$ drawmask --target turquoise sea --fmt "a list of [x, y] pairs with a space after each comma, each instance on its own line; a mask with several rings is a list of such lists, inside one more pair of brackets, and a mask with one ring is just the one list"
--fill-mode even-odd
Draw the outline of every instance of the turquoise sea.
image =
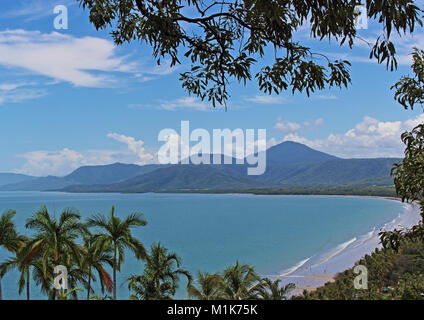
[[[182, 257], [183, 266], [194, 274], [199, 270], [210, 272], [218, 272], [237, 260], [254, 265], [261, 275], [276, 276], [286, 273], [301, 262], [314, 257], [330, 257], [354, 241], [398, 217], [404, 208], [400, 202], [374, 198], [323, 196], [281, 196], [178, 194], [80, 194], [21, 192], [0, 192], [0, 211], [11, 208], [18, 211], [15, 221], [20, 232], [30, 235], [29, 231], [24, 228], [25, 219], [32, 215], [41, 205], [46, 205], [51, 213], [58, 215], [64, 207], [76, 207], [84, 218], [97, 213], [109, 214], [112, 205], [116, 206], [118, 215], [124, 217], [131, 212], [142, 212], [149, 224], [134, 230], [134, 234], [148, 247], [155, 242], [159, 242]], [[125, 280], [131, 274], [142, 273], [143, 264], [128, 253], [123, 267], [118, 279], [118, 298], [127, 299], [129, 294]], [[20, 297], [17, 292], [18, 271], [6, 274], [2, 281], [4, 299], [25, 299], [25, 292]], [[31, 292], [32, 299], [45, 299], [38, 287], [32, 285]], [[0, 262], [10, 255], [5, 251], [0, 250]], [[178, 294], [178, 298], [185, 298], [185, 291], [181, 288]]]

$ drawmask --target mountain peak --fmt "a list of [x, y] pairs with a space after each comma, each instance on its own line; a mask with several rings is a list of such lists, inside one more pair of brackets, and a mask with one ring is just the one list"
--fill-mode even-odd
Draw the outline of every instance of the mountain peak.
[[315, 150], [303, 144], [297, 142], [291, 141], [286, 141], [267, 149], [267, 161], [275, 163], [285, 164], [292, 163], [314, 163], [326, 161], [331, 160], [339, 159], [339, 158], [323, 152]]

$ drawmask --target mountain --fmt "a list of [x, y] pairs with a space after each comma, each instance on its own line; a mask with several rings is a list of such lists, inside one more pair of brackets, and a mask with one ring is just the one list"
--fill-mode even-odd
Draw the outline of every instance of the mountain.
[[91, 166], [87, 166], [81, 167], [74, 171], [63, 179], [70, 181], [74, 181], [81, 184], [109, 184], [118, 182], [129, 179], [133, 177], [147, 173], [157, 169], [161, 165], [148, 165], [142, 166], [131, 164], [116, 163], [111, 165]]
[[61, 189], [71, 185], [84, 185], [107, 184], [113, 184], [140, 175], [153, 171], [162, 166], [160, 165], [151, 165], [141, 166], [130, 164], [115, 163], [110, 165], [92, 166], [85, 166], [81, 167], [64, 177], [56, 177], [52, 176], [29, 179], [18, 182], [11, 182], [0, 186], [0, 191], [48, 191]]
[[33, 180], [38, 178], [30, 176], [29, 176], [21, 174], [7, 173], [0, 173], [0, 186], [10, 184]]
[[272, 147], [267, 150], [267, 164], [273, 164], [284, 165], [288, 164], [313, 163], [317, 163], [326, 161], [339, 159], [339, 158], [310, 148], [305, 145], [291, 141], [287, 141], [279, 144]]
[[[295, 187], [382, 186], [390, 186], [394, 184], [390, 174], [390, 170], [394, 163], [401, 159], [391, 158], [363, 159], [342, 159], [310, 148], [299, 143], [291, 142], [284, 142], [267, 150], [267, 165], [266, 172], [259, 176], [247, 176], [248, 164], [236, 164], [234, 159], [221, 156], [222, 164], [196, 165], [192, 163], [185, 165], [148, 165], [142, 166], [117, 163], [110, 165], [81, 167], [65, 177], [48, 177], [32, 179], [0, 186], [0, 190], [32, 190], [45, 191], [54, 190], [74, 192], [131, 192], [186, 191], [213, 190], [218, 191], [245, 190], [251, 188]], [[233, 164], [224, 164], [224, 159], [230, 159]], [[207, 155], [212, 161], [214, 155]]]
[[246, 178], [234, 177], [224, 173], [215, 165], [197, 165], [189, 164], [187, 165], [176, 165], [165, 168], [161, 168], [156, 170], [116, 184], [108, 185], [86, 186], [70, 186], [63, 189], [63, 191], [74, 192], [140, 192], [177, 191], [200, 190], [225, 190], [255, 187], [261, 186], [261, 184], [253, 180]]

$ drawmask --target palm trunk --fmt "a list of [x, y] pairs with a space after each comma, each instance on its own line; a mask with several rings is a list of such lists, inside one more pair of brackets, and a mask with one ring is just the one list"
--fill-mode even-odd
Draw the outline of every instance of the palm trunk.
[[117, 299], [116, 288], [116, 270], [117, 248], [115, 243], [114, 246], [114, 256], [113, 273], [113, 297], [115, 301]]
[[27, 273], [27, 279], [26, 283], [27, 287], [27, 299], [29, 302], [30, 298], [30, 273], [28, 268]]
[[[55, 247], [54, 256], [54, 260], [55, 270], [58, 265], [59, 257], [57, 246]], [[59, 289], [56, 289], [55, 292], [55, 300], [59, 300], [59, 296], [60, 292]]]
[[[59, 292], [60, 294], [59, 289], [54, 288], [55, 291], [54, 300], [59, 300]], [[55, 264], [55, 270], [57, 266], [57, 265], [56, 261]]]
[[90, 298], [91, 282], [91, 266], [89, 270], [88, 281], [88, 285], [87, 300], [91, 299]]

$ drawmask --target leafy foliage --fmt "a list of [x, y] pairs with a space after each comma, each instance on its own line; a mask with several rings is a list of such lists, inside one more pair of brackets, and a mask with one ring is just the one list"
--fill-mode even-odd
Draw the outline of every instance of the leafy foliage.
[[[408, 131], [402, 134], [401, 138], [403, 143], [406, 145], [404, 158], [400, 163], [396, 164], [392, 170], [392, 175], [394, 175], [394, 181], [397, 193], [402, 197], [402, 201], [418, 201], [421, 206], [421, 214], [424, 219], [424, 128], [424, 124], [420, 124], [411, 131]], [[424, 100], [424, 51], [416, 48], [413, 54], [413, 59], [412, 70], [415, 76], [411, 77], [404, 77], [391, 88], [396, 88], [395, 99], [406, 109], [410, 108], [412, 110], [417, 103], [422, 104]]]
[[259, 277], [253, 267], [245, 264], [241, 264], [237, 261], [234, 265], [229, 266], [223, 273], [223, 278], [225, 283], [224, 290], [224, 295], [227, 299], [232, 300], [251, 299], [255, 297], [255, 291], [254, 284], [259, 281]]
[[4, 277], [6, 273], [16, 268], [20, 271], [20, 276], [18, 280], [18, 291], [20, 295], [26, 287], [27, 293], [27, 300], [30, 300], [30, 284], [29, 286], [30, 278], [30, 267], [34, 266], [32, 258], [34, 250], [36, 247], [36, 245], [30, 244], [28, 240], [23, 242], [19, 248], [15, 252], [15, 257], [7, 259], [7, 260], [0, 264], [0, 278]]
[[281, 280], [279, 279], [273, 281], [265, 277], [255, 288], [259, 295], [262, 299], [267, 300], [286, 300], [288, 293], [296, 287], [294, 283], [288, 283], [287, 285], [283, 286], [280, 285]]
[[421, 214], [424, 219], [424, 140], [424, 124], [420, 124], [410, 132], [406, 132], [402, 134], [402, 140], [406, 145], [405, 154], [405, 158], [393, 168], [394, 181], [397, 193], [401, 196], [403, 201], [419, 201], [421, 206]]
[[200, 300], [216, 300], [223, 299], [224, 295], [223, 293], [224, 283], [221, 275], [217, 274], [202, 273], [201, 271], [198, 271], [198, 275], [197, 277], [196, 284], [191, 284], [187, 289], [188, 296], [195, 299]]
[[130, 298], [136, 300], [140, 299], [149, 300], [159, 300], [170, 299], [174, 295], [178, 287], [179, 277], [182, 275], [188, 279], [188, 286], [191, 286], [191, 274], [186, 270], [181, 268], [181, 259], [177, 254], [170, 252], [159, 243], [151, 245], [151, 252], [146, 258], [146, 263], [144, 269], [144, 273], [141, 275], [134, 275], [128, 278], [128, 288], [135, 293], [130, 296]]
[[[18, 234], [12, 221], [15, 212], [10, 210], [0, 217], [0, 226], [5, 247], [10, 249], [15, 255], [0, 263], [0, 278], [4, 277], [9, 271], [16, 269], [21, 273], [18, 282], [18, 292], [27, 291], [27, 299], [30, 300], [30, 274], [35, 283], [48, 298], [62, 300], [78, 298], [78, 291], [82, 291], [81, 287], [87, 288], [87, 299], [99, 297], [95, 294], [89, 295], [94, 292], [91, 285], [97, 280], [92, 270], [96, 271], [100, 284], [101, 292], [104, 293], [105, 289], [110, 293], [116, 285], [116, 274], [124, 260], [123, 251], [126, 248], [135, 252], [137, 258], [144, 258], [146, 253], [141, 242], [132, 236], [130, 229], [135, 226], [146, 225], [146, 221], [138, 214], [132, 214], [122, 220], [115, 216], [113, 206], [109, 220], [100, 215], [95, 216], [86, 224], [82, 222], [79, 213], [74, 209], [64, 209], [58, 218], [50, 214], [45, 206], [42, 206], [33, 216], [26, 221], [26, 228], [36, 231], [32, 237], [28, 238]], [[68, 273], [68, 286], [73, 290], [56, 290], [53, 286], [55, 276], [54, 269], [58, 265], [66, 266]], [[103, 229], [105, 233], [90, 234], [88, 226]], [[112, 267], [114, 271], [114, 279], [112, 280], [107, 270], [107, 266]]]
[[84, 245], [82, 249], [83, 254], [80, 261], [82, 268], [86, 271], [88, 275], [87, 288], [87, 300], [91, 299], [90, 298], [90, 294], [92, 290], [91, 286], [91, 282], [96, 280], [93, 275], [92, 270], [94, 268], [98, 275], [100, 282], [101, 290], [103, 294], [106, 288], [109, 293], [112, 292], [113, 286], [112, 280], [109, 274], [105, 269], [105, 265], [112, 267], [114, 263], [112, 255], [113, 251], [111, 246], [108, 246], [106, 242], [96, 242], [93, 236], [89, 236], [84, 238]]
[[36, 235], [31, 241], [31, 245], [37, 244], [37, 248], [42, 249], [43, 253], [43, 260], [45, 264], [44, 269], [46, 268], [46, 264], [49, 257], [53, 257], [54, 263], [55, 266], [61, 264], [66, 265], [72, 257], [76, 257], [80, 255], [79, 247], [76, 245], [75, 240], [81, 235], [87, 232], [86, 226], [81, 222], [79, 213], [70, 208], [63, 210], [59, 218], [52, 217], [45, 206], [42, 206], [31, 218], [27, 219], [26, 228], [34, 230], [38, 233]]
[[17, 233], [15, 223], [14, 225], [13, 219], [17, 212], [13, 210], [8, 210], [0, 216], [0, 246], [4, 248], [9, 251], [17, 251], [20, 247], [22, 243], [25, 239], [25, 237], [21, 236]]
[[409, 109], [413, 110], [415, 104], [419, 104], [422, 105], [424, 101], [424, 51], [414, 47], [414, 51], [412, 54], [413, 61], [412, 68], [414, 76], [404, 76], [391, 88], [396, 90], [395, 93], [395, 98], [405, 109]]
[[144, 259], [147, 255], [144, 245], [136, 238], [132, 235], [131, 228], [141, 226], [147, 225], [147, 221], [143, 218], [141, 214], [137, 213], [130, 214], [126, 219], [122, 220], [119, 217], [115, 216], [115, 208], [113, 205], [108, 219], [103, 215], [96, 215], [92, 218], [88, 218], [87, 225], [90, 227], [96, 227], [104, 232], [96, 234], [93, 238], [96, 242], [98, 246], [111, 246], [113, 250], [113, 298], [117, 300], [116, 286], [117, 288], [116, 276], [116, 272], [120, 270], [121, 266], [125, 259], [125, 249], [131, 250], [135, 255], [137, 259]]
[[[362, 2], [354, 0], [338, 0], [305, 2], [301, 0], [272, 1], [268, 0], [219, 1], [195, 0], [78, 0], [82, 6], [90, 11], [90, 20], [97, 29], [112, 28], [111, 34], [116, 44], [139, 40], [151, 46], [158, 65], [164, 59], [170, 59], [172, 66], [181, 63], [184, 56], [191, 64], [191, 70], [181, 74], [182, 85], [189, 93], [212, 102], [213, 106], [225, 104], [229, 97], [228, 85], [231, 79], [244, 83], [253, 79], [252, 70], [254, 64], [260, 60], [264, 61], [267, 50], [273, 48], [273, 63], [264, 66], [254, 75], [260, 89], [269, 94], [288, 90], [309, 93], [329, 87], [347, 87], [351, 80], [349, 70], [350, 63], [345, 60], [331, 60], [323, 54], [314, 52], [308, 47], [296, 40], [296, 33], [302, 27], [308, 26], [311, 39], [326, 39], [335, 41], [341, 45], [346, 44], [351, 48], [358, 37], [355, 28], [355, 20], [359, 16], [355, 8]], [[395, 57], [396, 49], [390, 38], [392, 31], [400, 32], [413, 32], [417, 24], [422, 25], [420, 18], [422, 11], [412, 0], [366, 0], [368, 18], [378, 21], [384, 30], [371, 49], [370, 58], [375, 58], [380, 63], [384, 63], [393, 70], [397, 65]]]
[[281, 286], [279, 279], [273, 281], [267, 278], [261, 279], [256, 273], [252, 266], [245, 264], [241, 264], [237, 261], [235, 264], [230, 266], [221, 273], [213, 274], [198, 272], [198, 277], [194, 284], [190, 285], [187, 289], [189, 297], [201, 300], [245, 300], [249, 299], [264, 300], [286, 300], [290, 291], [295, 288], [295, 284], [291, 283]]

